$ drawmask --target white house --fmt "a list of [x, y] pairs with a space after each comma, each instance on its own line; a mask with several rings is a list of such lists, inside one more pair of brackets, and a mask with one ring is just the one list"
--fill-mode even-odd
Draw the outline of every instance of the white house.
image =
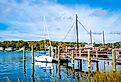
[[7, 47], [9, 48], [5, 48], [5, 51], [12, 51], [14, 49], [11, 47]]
[[3, 51], [5, 49], [2, 47], [0, 47], [0, 51]]

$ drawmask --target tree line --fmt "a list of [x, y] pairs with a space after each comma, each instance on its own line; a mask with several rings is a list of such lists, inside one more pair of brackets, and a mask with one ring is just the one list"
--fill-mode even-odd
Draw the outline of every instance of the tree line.
[[[0, 42], [0, 47], [6, 48], [11, 47], [16, 48], [17, 51], [18, 49], [23, 47], [24, 45], [26, 48], [30, 48], [32, 44], [33, 45], [35, 46], [35, 50], [39, 51], [44, 49], [45, 43], [47, 47], [48, 45], [49, 47], [50, 43], [49, 45], [50, 41], [52, 46], [56, 47], [61, 44], [62, 48], [63, 47], [69, 46], [72, 47], [76, 46], [76, 42], [64, 42], [52, 41], [47, 40], [35, 41], [26, 41], [21, 40], [17, 41], [4, 41]], [[109, 43], [105, 44], [106, 47], [115, 48], [119, 48], [120, 46], [120, 42], [117, 42], [113, 43]], [[104, 45], [101, 43], [93, 43], [95, 47], [101, 47]], [[79, 46], [82, 47], [83, 47], [87, 44], [89, 43], [83, 42], [83, 43], [79, 43]]]

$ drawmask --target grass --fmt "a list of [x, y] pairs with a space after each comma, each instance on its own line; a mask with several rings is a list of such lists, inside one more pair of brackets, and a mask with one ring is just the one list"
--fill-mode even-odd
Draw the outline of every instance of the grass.
[[[80, 80], [79, 81], [75, 80], [78, 82], [121, 82], [121, 72], [105, 72], [107, 73], [101, 72], [95, 72], [97, 73], [89, 74], [85, 74], [84, 76], [80, 77]], [[72, 82], [68, 80], [70, 79], [66, 78], [65, 82], [70, 82]], [[40, 80], [36, 80], [36, 82], [40, 82], [41, 79], [38, 77], [36, 77]], [[11, 82], [12, 81], [8, 79], [7, 82]], [[55, 79], [54, 82], [58, 82], [59, 81]], [[18, 78], [18, 82], [21, 82], [23, 81], [20, 81]], [[82, 79], [85, 78], [87, 79]]]
[[97, 72], [93, 75], [93, 79], [95, 79], [91, 82], [121, 82], [121, 72], [111, 72], [105, 73], [101, 72]]

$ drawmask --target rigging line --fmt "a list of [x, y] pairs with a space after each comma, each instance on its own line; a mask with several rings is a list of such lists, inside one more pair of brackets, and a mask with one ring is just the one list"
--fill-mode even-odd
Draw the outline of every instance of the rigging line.
[[[49, 39], [49, 43], [51, 47], [50, 36], [49, 31], [48, 30], [46, 20], [44, 15], [44, 32], [46, 33], [47, 31], [47, 36], [45, 36], [45, 39], [49, 38], [47, 39]], [[46, 34], [45, 33], [45, 35], [46, 35]]]
[[90, 34], [90, 33], [80, 21], [78, 19], [79, 24], [81, 24], [81, 25], [88, 34]]
[[66, 35], [62, 41], [64, 41], [68, 35], [69, 33], [72, 29], [75, 23], [76, 22], [74, 22], [71, 27], [68, 31]]
[[45, 28], [44, 26], [45, 30], [45, 34], [47, 31], [47, 35], [46, 38], [47, 36], [46, 40], [47, 38], [50, 39], [50, 36], [48, 35], [50, 35], [48, 30], [46, 20], [44, 15], [44, 22], [45, 26], [44, 24]]
[[[90, 33], [80, 21], [78, 19], [79, 24], [81, 24], [81, 25], [88, 34], [90, 34]], [[92, 36], [95, 40], [99, 42], [94, 36]]]

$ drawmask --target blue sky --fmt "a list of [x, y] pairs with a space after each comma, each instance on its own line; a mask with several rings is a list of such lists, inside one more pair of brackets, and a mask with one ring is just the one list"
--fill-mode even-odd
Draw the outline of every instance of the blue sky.
[[121, 1], [119, 0], [57, 0], [58, 3], [68, 5], [66, 4], [71, 5], [75, 5], [73, 4], [80, 5], [87, 5], [91, 7], [96, 7], [94, 8], [99, 7], [106, 9], [112, 9], [110, 10], [114, 9], [112, 10], [120, 9], [121, 7], [120, 2], [121, 4]]
[[[121, 41], [121, 30], [120, 32], [121, 24], [121, 4], [120, 6], [121, 1], [119, 0], [0, 0], [0, 39], [1, 41], [10, 40], [41, 40], [47, 38], [52, 40], [61, 41], [75, 41], [76, 37], [75, 28], [75, 14], [78, 14], [78, 20], [85, 26], [88, 31], [91, 29], [93, 33], [93, 42], [102, 42], [102, 31], [104, 30], [105, 32], [106, 42], [112, 42]], [[80, 24], [79, 25], [79, 41], [82, 42], [90, 42], [88, 33], [84, 30]], [[70, 30], [68, 35], [67, 35], [68, 31], [71, 27], [73, 24], [73, 27], [71, 31]], [[66, 34], [67, 36], [65, 39]]]

